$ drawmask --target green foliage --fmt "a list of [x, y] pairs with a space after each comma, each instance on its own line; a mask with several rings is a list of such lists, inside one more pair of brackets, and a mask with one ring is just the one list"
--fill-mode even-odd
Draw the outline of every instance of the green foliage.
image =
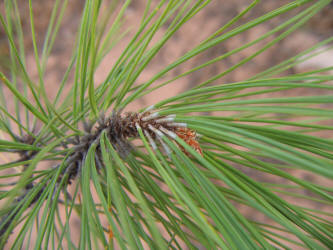
[[[100, 249], [104, 248], [141, 249], [187, 249], [256, 249], [291, 248], [327, 249], [333, 246], [333, 232], [332, 213], [323, 211], [320, 207], [333, 205], [332, 187], [333, 171], [332, 108], [333, 100], [331, 67], [290, 75], [284, 74], [288, 69], [311, 58], [322, 45], [330, 46], [333, 36], [304, 51], [241, 82], [221, 83], [219, 79], [242, 66], [290, 35], [328, 4], [330, 0], [297, 0], [250, 21], [241, 23], [242, 18], [260, 5], [260, 0], [254, 1], [225, 25], [159, 71], [151, 79], [139, 84], [138, 77], [152, 65], [152, 61], [170, 39], [212, 1], [171, 0], [147, 1], [142, 18], [135, 28], [136, 32], [102, 82], [95, 82], [96, 71], [104, 58], [127, 33], [121, 22], [131, 1], [121, 1], [117, 4], [102, 1], [86, 0], [72, 56], [54, 99], [48, 98], [46, 78], [48, 59], [57, 40], [68, 1], [55, 0], [42, 47], [38, 45], [34, 22], [33, 1], [29, 0], [30, 29], [38, 78], [33, 78], [28, 70], [21, 17], [17, 1], [5, 0], [0, 20], [8, 41], [10, 54], [10, 71], [1, 73], [0, 124], [1, 132], [0, 149], [3, 160], [0, 166], [1, 176], [0, 244], [14, 249], [29, 248]], [[124, 136], [116, 116], [110, 117], [115, 124], [105, 122], [102, 113], [111, 114], [122, 110], [135, 101], [169, 84], [258, 44], [260, 48], [252, 54], [225, 70], [183, 92], [154, 104], [152, 112], [158, 112], [158, 116], [176, 115], [175, 122], [185, 123], [200, 135], [196, 142], [203, 149], [203, 155], [191, 144], [178, 137], [161, 135], [155, 148], [143, 127], [136, 126], [136, 136]], [[288, 17], [266, 33], [239, 47], [184, 71], [182, 66], [197, 56], [220, 44], [281, 15]], [[316, 93], [311, 95], [285, 96], [288, 90], [308, 90], [301, 93]], [[99, 123], [99, 127], [90, 130], [86, 120]], [[306, 179], [295, 173], [304, 173], [312, 177]], [[263, 94], [277, 94], [273, 97], [262, 97]], [[259, 216], [251, 216], [243, 211], [249, 211]], [[179, 68], [178, 74], [167, 74]], [[75, 224], [74, 220], [80, 220], [80, 228]], [[298, 204], [299, 199], [308, 203]]]

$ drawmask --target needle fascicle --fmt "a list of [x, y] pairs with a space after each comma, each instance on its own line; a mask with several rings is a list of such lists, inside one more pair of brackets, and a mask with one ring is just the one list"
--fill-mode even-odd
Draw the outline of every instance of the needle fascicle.
[[167, 123], [168, 126], [173, 127], [181, 127], [186, 128], [187, 126], [187, 124], [185, 123], [169, 122], [171, 123]]
[[157, 129], [150, 124], [149, 123], [148, 127], [151, 131], [155, 133], [157, 136], [162, 138], [164, 136], [162, 132]]
[[152, 105], [150, 106], [145, 109], [144, 109], [142, 113], [144, 113], [149, 112], [149, 111], [154, 109], [155, 107], [155, 105]]
[[168, 115], [168, 116], [161, 118], [160, 118], [154, 121], [157, 123], [158, 123], [173, 122], [176, 116], [177, 115]]
[[140, 119], [143, 121], [148, 121], [158, 117], [159, 116], [158, 112], [157, 112], [150, 114]]
[[144, 131], [143, 131], [145, 135], [148, 139], [148, 140], [154, 151], [158, 150], [157, 149], [157, 145], [156, 144], [150, 135], [145, 129]]
[[159, 129], [164, 133], [173, 139], [175, 139], [177, 137], [176, 133], [173, 132], [161, 126], [160, 127]]
[[148, 128], [156, 134], [156, 136], [160, 142], [162, 146], [164, 149], [164, 150], [169, 157], [171, 155], [171, 151], [169, 147], [165, 144], [162, 138], [165, 135], [162, 132], [151, 125], [149, 123]]

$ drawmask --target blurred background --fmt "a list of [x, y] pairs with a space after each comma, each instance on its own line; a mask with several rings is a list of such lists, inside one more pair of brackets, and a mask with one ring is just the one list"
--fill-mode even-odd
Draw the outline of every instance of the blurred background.
[[[200, 12], [168, 41], [147, 69], [143, 72], [138, 81], [143, 82], [148, 79], [175, 59], [206, 38], [229, 21], [247, 7], [253, 1], [247, 0], [214, 0]], [[244, 80], [300, 52], [333, 34], [333, 4], [331, 4], [314, 17], [304, 26], [276, 45], [267, 50], [236, 70], [230, 72], [214, 83], [221, 84]], [[70, 0], [68, 4], [53, 50], [49, 58], [46, 73], [46, 81], [51, 87], [60, 84], [72, 56], [84, 1], [80, 0]], [[142, 99], [140, 105], [148, 105], [165, 98], [165, 95], [171, 96], [175, 93], [199, 84], [213, 76], [226, 70], [257, 51], [266, 42], [272, 40], [274, 36], [266, 40], [227, 58], [202, 69], [187, 77], [179, 79], [165, 89], [161, 89], [148, 98], [150, 100]], [[199, 55], [171, 73], [175, 75], [201, 64], [257, 38], [301, 10], [297, 9], [296, 11], [281, 15], [220, 44], [212, 48], [207, 52]], [[145, 7], [146, 0], [134, 0], [126, 11], [121, 32], [127, 32], [111, 52], [107, 55], [96, 73], [96, 83], [101, 82], [110, 70], [120, 54], [137, 30], [137, 25], [140, 21]], [[33, 0], [32, 4], [37, 42], [41, 49], [55, 0]], [[24, 32], [24, 43], [26, 51], [26, 59], [32, 78], [37, 79], [37, 72], [32, 44], [28, 1], [18, 0]], [[265, 0], [260, 3], [229, 29], [236, 27], [292, 1], [282, 0]], [[330, 65], [333, 52], [329, 51], [314, 58], [307, 62], [290, 69], [283, 74], [296, 73]], [[8, 70], [9, 54], [7, 41], [2, 26], [0, 32], [0, 67], [2, 71]], [[107, 0], [102, 3], [107, 6], [118, 1]], [[4, 3], [0, 2], [0, 11], [4, 14]], [[160, 1], [154, 0], [151, 5], [155, 5]], [[55, 95], [56, 91], [50, 91], [50, 96]]]

